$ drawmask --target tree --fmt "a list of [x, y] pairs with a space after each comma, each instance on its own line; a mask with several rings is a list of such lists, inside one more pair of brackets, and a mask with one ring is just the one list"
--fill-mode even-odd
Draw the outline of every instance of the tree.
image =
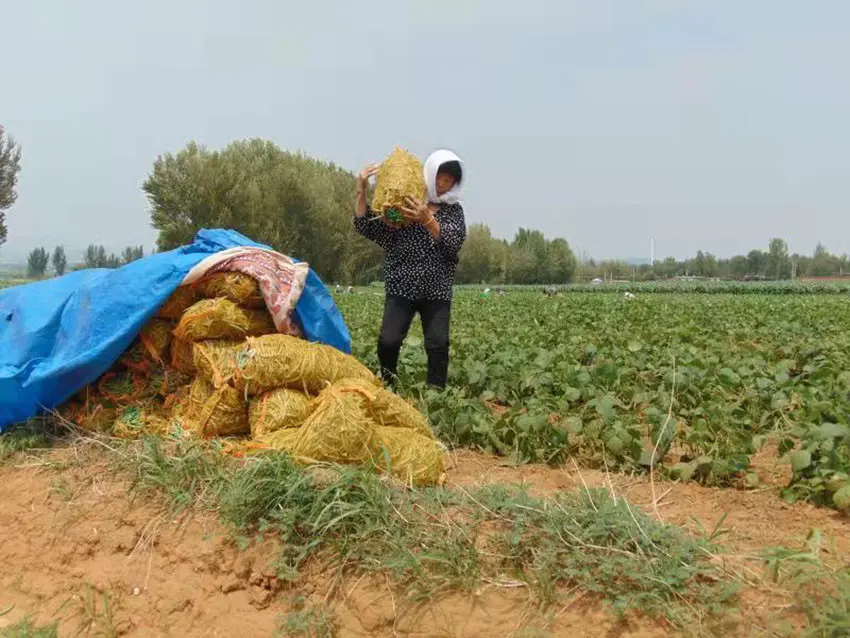
[[763, 251], [756, 249], [749, 251], [747, 256], [748, 274], [755, 276], [765, 276], [767, 269], [767, 256]]
[[57, 276], [63, 276], [67, 269], [67, 259], [64, 247], [60, 246], [57, 246], [54, 251], [52, 257], [52, 266]]
[[467, 232], [466, 239], [460, 252], [460, 261], [458, 265], [457, 278], [458, 283], [501, 283], [502, 256], [501, 241], [494, 238], [490, 231], [490, 227], [485, 224], [472, 224]]
[[819, 242], [812, 256], [809, 270], [807, 274], [817, 277], [827, 277], [832, 275], [840, 270], [839, 259], [830, 254], [826, 248]]
[[89, 245], [84, 254], [84, 263], [86, 268], [107, 268], [108, 257], [105, 249], [103, 246]]
[[747, 257], [741, 255], [731, 258], [729, 265], [730, 275], [737, 279], [743, 279], [748, 273], [748, 262]]
[[279, 251], [307, 261], [327, 281], [351, 282], [380, 272], [383, 255], [380, 249], [357, 234], [352, 224], [355, 175], [332, 164], [284, 151], [269, 141], [253, 139], [232, 143], [221, 151], [212, 151], [191, 143], [178, 153], [159, 156], [143, 186], [149, 200], [152, 224], [159, 232], [158, 249], [167, 250], [188, 243], [199, 229], [214, 227], [232, 228]]
[[548, 281], [544, 283], [565, 284], [571, 282], [576, 268], [576, 258], [567, 241], [561, 238], [557, 238], [548, 243], [547, 249], [547, 256], [549, 275]]
[[17, 198], [17, 176], [20, 170], [21, 150], [12, 137], [6, 136], [4, 128], [0, 125], [0, 247], [4, 244], [7, 237], [7, 228], [5, 224], [5, 213], [15, 202]]
[[44, 276], [50, 259], [50, 257], [46, 250], [42, 247], [32, 250], [28, 257], [28, 277], [33, 278], [40, 278]]
[[122, 264], [128, 264], [134, 261], [141, 260], [144, 256], [144, 250], [142, 245], [137, 247], [129, 247], [125, 248], [122, 254], [121, 260]]
[[774, 238], [770, 240], [767, 258], [769, 275], [776, 280], [790, 278], [791, 268], [788, 246], [785, 240], [778, 238]]

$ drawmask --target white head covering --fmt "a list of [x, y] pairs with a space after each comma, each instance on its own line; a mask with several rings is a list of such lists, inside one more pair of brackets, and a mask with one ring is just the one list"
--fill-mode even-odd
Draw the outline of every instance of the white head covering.
[[[435, 204], [440, 203], [453, 204], [459, 202], [464, 181], [466, 177], [466, 172], [464, 163], [457, 155], [448, 150], [441, 149], [432, 153], [425, 162], [423, 168], [425, 182], [427, 189], [427, 195], [428, 201]], [[454, 161], [460, 163], [462, 172], [460, 181], [449, 191], [441, 196], [437, 196], [436, 183], [436, 179], [440, 165]]]

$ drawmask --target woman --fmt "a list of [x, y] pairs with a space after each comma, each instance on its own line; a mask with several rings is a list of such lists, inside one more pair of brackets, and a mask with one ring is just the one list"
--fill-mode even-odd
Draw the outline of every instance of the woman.
[[459, 201], [464, 178], [463, 162], [452, 151], [438, 150], [429, 156], [423, 167], [428, 199], [424, 202], [408, 198], [401, 212], [409, 223], [402, 227], [375, 217], [367, 205], [366, 196], [369, 179], [377, 173], [378, 165], [367, 166], [359, 175], [355, 208], [355, 228], [365, 237], [377, 243], [386, 252], [385, 271], [386, 298], [378, 349], [382, 375], [387, 384], [395, 381], [400, 350], [414, 317], [418, 313], [421, 319], [428, 362], [427, 383], [443, 389], [447, 382], [449, 355], [449, 327], [453, 286], [459, 251], [466, 237], [466, 228], [463, 210]]

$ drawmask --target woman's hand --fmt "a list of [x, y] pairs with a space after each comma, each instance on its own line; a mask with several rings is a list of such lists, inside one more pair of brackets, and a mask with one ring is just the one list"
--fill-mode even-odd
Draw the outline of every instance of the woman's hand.
[[367, 193], [369, 180], [372, 176], [376, 175], [379, 169], [379, 164], [372, 164], [363, 168], [358, 175], [356, 185], [355, 215], [358, 217], [364, 217], [367, 211]]
[[434, 218], [429, 206], [424, 202], [415, 199], [410, 197], [405, 198], [405, 205], [401, 207], [401, 214], [410, 222], [426, 225]]
[[358, 192], [365, 192], [366, 188], [367, 188], [369, 179], [377, 174], [380, 167], [380, 164], [372, 164], [363, 168], [358, 175]]
[[402, 207], [402, 214], [409, 222], [421, 224], [435, 240], [439, 239], [441, 231], [440, 225], [434, 216], [434, 213], [430, 205], [424, 202], [409, 197], [405, 200], [407, 205]]

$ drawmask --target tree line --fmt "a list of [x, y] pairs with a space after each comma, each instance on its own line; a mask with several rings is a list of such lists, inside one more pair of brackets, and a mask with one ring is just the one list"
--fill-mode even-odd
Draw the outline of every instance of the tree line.
[[[176, 154], [166, 154], [159, 157], [143, 187], [149, 201], [153, 226], [159, 231], [158, 249], [167, 250], [190, 242], [198, 229], [214, 227], [232, 228], [283, 253], [305, 260], [328, 282], [363, 285], [382, 278], [383, 252], [355, 232], [353, 225], [355, 176], [336, 165], [282, 150], [269, 141], [253, 139], [232, 143], [222, 150], [209, 150], [192, 142]], [[487, 225], [470, 225], [458, 268], [458, 283], [484, 282], [528, 284], [569, 282], [575, 270], [576, 258], [565, 239], [548, 239], [538, 231], [521, 229], [510, 242], [493, 237]]]
[[678, 277], [692, 277], [743, 280], [785, 280], [797, 278], [834, 277], [850, 274], [850, 256], [832, 254], [819, 242], [812, 255], [790, 254], [787, 242], [780, 238], [772, 238], [766, 250], [754, 249], [743, 255], [739, 255], [728, 258], [719, 258], [707, 252], [700, 251], [690, 259], [680, 260], [670, 257], [653, 265], [645, 264], [636, 266], [620, 261], [600, 261], [589, 260], [579, 264], [577, 268], [577, 277], [584, 281], [594, 278], [648, 280]]
[[[105, 268], [114, 269], [143, 258], [144, 250], [142, 246], [126, 247], [120, 255], [112, 253], [108, 254], [104, 246], [89, 245], [85, 252], [83, 263], [77, 265], [72, 269], [77, 270], [96, 268]], [[68, 260], [64, 246], [57, 246], [51, 255], [44, 247], [36, 248], [29, 253], [27, 264], [27, 274], [29, 278], [37, 279], [47, 276], [48, 266], [52, 266], [53, 274], [57, 276], [63, 276], [68, 271]]]
[[6, 135], [4, 128], [0, 124], [0, 247], [4, 244], [7, 238], [7, 228], [5, 222], [6, 211], [14, 204], [17, 198], [17, 176], [20, 170], [21, 149], [14, 139]]
[[[283, 253], [305, 260], [328, 282], [361, 285], [382, 279], [382, 250], [356, 233], [352, 222], [355, 175], [333, 164], [282, 150], [270, 141], [252, 139], [232, 143], [221, 150], [210, 150], [193, 143], [176, 153], [159, 156], [143, 186], [149, 202], [152, 224], [159, 232], [157, 248], [165, 251], [191, 242], [199, 228], [230, 227]], [[764, 250], [758, 249], [724, 260], [702, 250], [686, 261], [669, 258], [650, 265], [633, 266], [621, 261], [578, 260], [565, 238], [547, 238], [539, 231], [522, 227], [511, 240], [494, 237], [487, 224], [470, 224], [458, 267], [457, 282], [463, 284], [559, 284], [596, 278], [644, 280], [685, 276], [737, 279], [785, 279], [797, 277], [827, 277], [850, 272], [848, 255], [834, 256], [820, 243], [812, 255], [789, 254], [787, 241], [775, 237]], [[21, 148], [0, 129], [0, 246], [6, 240], [5, 211], [15, 202], [17, 177], [20, 167]], [[142, 247], [129, 247], [119, 255], [108, 253], [102, 245], [87, 247], [82, 268], [114, 268], [144, 256]], [[58, 246], [51, 255], [42, 247], [29, 254], [28, 270], [31, 277], [44, 277], [50, 265], [59, 276], [69, 268], [64, 249]]]

